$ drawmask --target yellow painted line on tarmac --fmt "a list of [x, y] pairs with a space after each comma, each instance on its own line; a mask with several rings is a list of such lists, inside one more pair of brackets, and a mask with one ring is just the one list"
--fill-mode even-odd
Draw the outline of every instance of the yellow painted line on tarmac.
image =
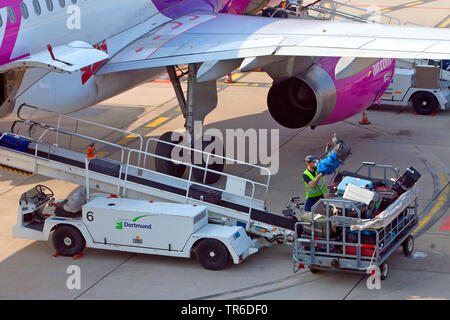
[[404, 7], [409, 7], [419, 5], [425, 3], [422, 1], [418, 1], [410, 3], [404, 5]]
[[217, 84], [225, 85], [234, 86], [249, 86], [249, 83], [229, 83], [221, 82], [217, 82]]
[[164, 117], [159, 117], [159, 118], [150, 123], [151, 124], [146, 125], [147, 128], [153, 128], [158, 126], [167, 121], [170, 118]]
[[137, 138], [137, 136], [132, 134], [130, 135], [129, 135], [118, 142], [119, 145], [123, 145], [128, 143]]
[[437, 27], [441, 28], [447, 28], [445, 27], [449, 26], [450, 22], [450, 18], [448, 19], [442, 23]]
[[447, 201], [449, 197], [449, 189], [444, 187], [448, 184], [445, 173], [439, 173], [439, 177], [443, 188], [445, 188], [441, 194], [436, 200], [436, 204], [432, 207], [429, 213], [423, 218], [421, 220], [416, 228], [412, 233], [413, 234], [417, 233], [420, 229], [424, 226], [432, 219], [434, 215], [440, 211]]
[[232, 75], [232, 80], [235, 81], [236, 81], [240, 78], [244, 76], [244, 74], [242, 73], [236, 73]]

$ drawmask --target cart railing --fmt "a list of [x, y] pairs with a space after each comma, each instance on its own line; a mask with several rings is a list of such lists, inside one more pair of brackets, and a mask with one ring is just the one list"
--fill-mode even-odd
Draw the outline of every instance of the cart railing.
[[384, 180], [388, 180], [388, 172], [393, 172], [397, 179], [401, 175], [398, 169], [390, 165], [379, 165], [374, 162], [363, 162], [361, 166], [355, 171], [355, 173], [360, 174], [360, 170], [367, 169], [367, 176], [370, 178], [375, 178], [371, 175], [373, 175], [373, 169], [377, 168], [383, 170], [383, 178]]

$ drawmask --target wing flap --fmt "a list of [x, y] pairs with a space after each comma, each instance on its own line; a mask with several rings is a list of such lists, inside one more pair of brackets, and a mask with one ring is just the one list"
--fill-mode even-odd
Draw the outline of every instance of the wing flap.
[[0, 66], [0, 73], [11, 69], [20, 68], [41, 68], [60, 73], [71, 73], [98, 62], [108, 59], [108, 54], [100, 50], [94, 48], [85, 42], [76, 41], [66, 45], [57, 47], [37, 53], [2, 66]]

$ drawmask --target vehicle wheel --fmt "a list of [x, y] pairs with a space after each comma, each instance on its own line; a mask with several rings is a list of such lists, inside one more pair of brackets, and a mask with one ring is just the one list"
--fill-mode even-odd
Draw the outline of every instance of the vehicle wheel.
[[[216, 171], [223, 172], [224, 168], [224, 163], [223, 159], [219, 158], [210, 157], [209, 162], [208, 169], [214, 170]], [[205, 184], [211, 185], [217, 182], [221, 178], [220, 174], [213, 173], [208, 171], [206, 174]], [[204, 176], [205, 174], [205, 170], [197, 169], [193, 169], [192, 173], [195, 180], [199, 182], [203, 183]], [[206, 159], [201, 158], [201, 163], [197, 163], [199, 159], [196, 159], [196, 153], [198, 158], [201, 154], [194, 152], [192, 154], [192, 163], [198, 166], [206, 167]], [[202, 141], [203, 151], [209, 145], [215, 142], [216, 137], [212, 137], [210, 141]], [[215, 160], [220, 163], [214, 163]], [[218, 154], [214, 152], [213, 155]], [[222, 150], [222, 156], [224, 153]], [[223, 144], [222, 149], [223, 151]]]
[[385, 280], [387, 278], [389, 270], [388, 264], [386, 262], [384, 263], [380, 266], [380, 271], [381, 273], [380, 278], [381, 280]]
[[83, 236], [78, 229], [72, 226], [68, 225], [61, 225], [56, 228], [53, 234], [52, 239], [53, 245], [58, 254], [62, 256], [72, 257], [77, 255], [81, 253], [85, 247], [86, 242]]
[[229, 254], [227, 249], [220, 241], [212, 239], [201, 240], [196, 249], [196, 255], [197, 259], [202, 266], [207, 269], [212, 270], [220, 270], [224, 269], [228, 262], [229, 258]]
[[403, 248], [403, 252], [405, 256], [408, 256], [413, 252], [414, 248], [414, 240], [412, 236], [411, 235], [403, 242], [402, 246]]
[[[186, 165], [176, 164], [171, 161], [163, 159], [155, 158], [155, 168], [158, 172], [166, 174], [180, 178], [185, 173]], [[167, 158], [172, 158], [172, 151], [175, 147], [175, 146], [161, 142], [158, 142], [155, 150], [155, 154]], [[166, 132], [158, 139], [160, 140], [172, 143], [177, 144], [181, 142], [184, 136], [171, 132]], [[174, 134], [173, 136], [178, 138], [172, 141], [172, 134]]]
[[434, 113], [437, 109], [439, 105], [439, 104], [437, 100], [434, 95], [428, 92], [417, 92], [412, 99], [412, 104], [414, 108], [414, 109], [418, 114], [425, 115], [430, 115]]
[[320, 271], [320, 270], [312, 266], [310, 266], [309, 269], [311, 273], [316, 274], [314, 273], [319, 273]]

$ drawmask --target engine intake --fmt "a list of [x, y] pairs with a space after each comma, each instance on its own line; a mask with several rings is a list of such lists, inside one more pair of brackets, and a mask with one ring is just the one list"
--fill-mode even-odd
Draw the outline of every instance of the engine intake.
[[318, 125], [325, 121], [331, 114], [336, 104], [336, 88], [333, 80], [329, 74], [322, 68], [314, 63], [309, 69], [295, 77], [278, 82], [275, 81], [270, 90], [268, 96], [268, 105], [269, 111], [274, 119], [282, 126], [292, 129]]

